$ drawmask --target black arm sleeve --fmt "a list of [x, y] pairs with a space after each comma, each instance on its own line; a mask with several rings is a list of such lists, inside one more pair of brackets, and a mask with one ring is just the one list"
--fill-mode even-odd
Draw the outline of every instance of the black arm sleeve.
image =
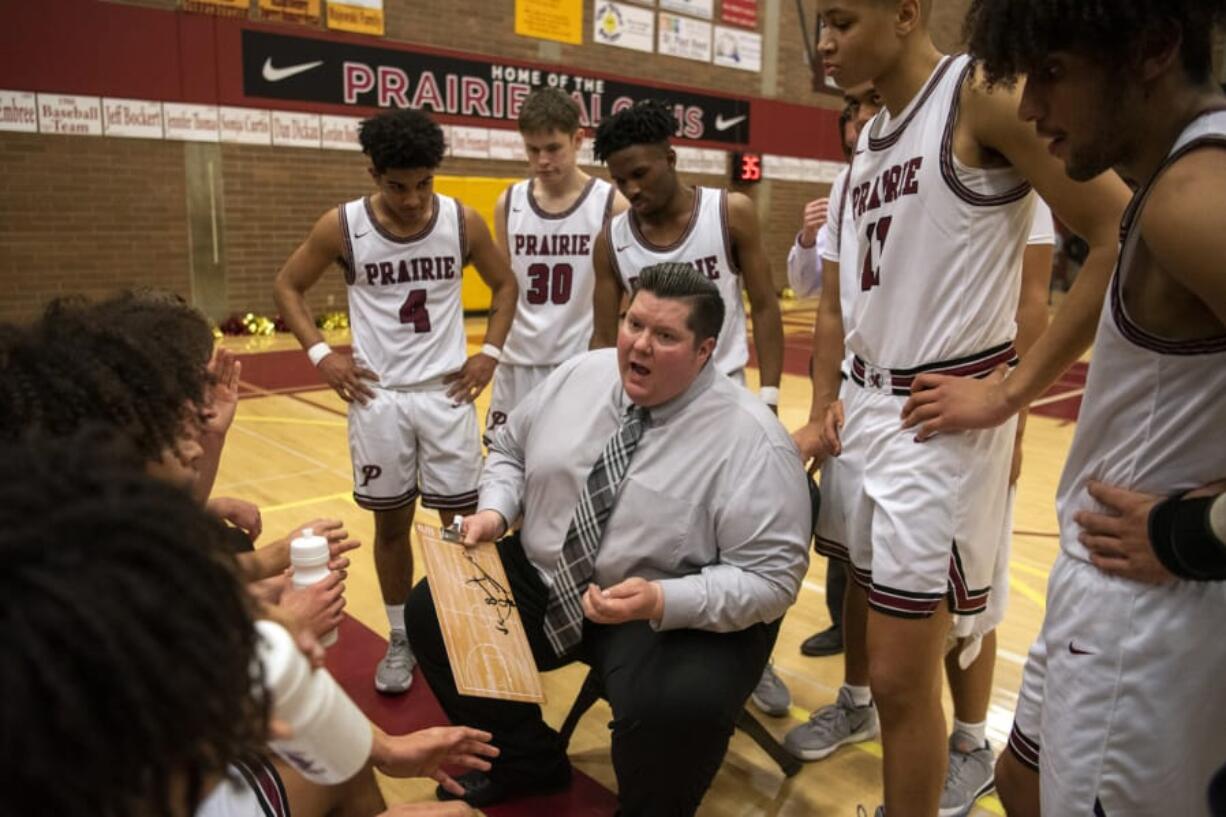
[[1188, 499], [1177, 496], [1161, 501], [1152, 508], [1148, 522], [1149, 536], [1156, 555], [1165, 567], [1180, 578], [1201, 581], [1226, 580], [1226, 544], [1213, 532], [1209, 513], [1215, 501], [1226, 501], [1221, 495]]

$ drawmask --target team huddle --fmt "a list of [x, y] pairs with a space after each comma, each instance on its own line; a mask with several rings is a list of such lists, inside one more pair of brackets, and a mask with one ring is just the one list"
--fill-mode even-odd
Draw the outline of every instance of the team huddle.
[[[374, 514], [374, 558], [390, 636], [372, 683], [385, 696], [407, 692], [417, 667], [454, 726], [391, 737], [374, 726], [370, 762], [343, 786], [316, 786], [268, 755], [270, 694], [249, 675], [258, 652], [252, 618], [307, 624], [299, 647], [319, 664], [316, 638], [340, 622], [349, 537], [338, 521], [319, 520], [333, 576], [311, 592], [281, 588], [293, 536], [252, 551], [261, 522], [254, 505], [209, 497], [238, 397], [235, 358], [213, 348], [203, 316], [175, 299], [129, 295], [97, 303], [58, 303], [32, 328], [0, 327], [0, 428], [10, 453], [0, 466], [1, 544], [19, 567], [3, 595], [6, 663], [36, 668], [71, 640], [82, 631], [119, 663], [87, 665], [101, 687], [82, 710], [50, 668], [28, 670], [46, 689], [7, 678], [0, 722], [63, 706], [65, 725], [110, 698], [141, 713], [119, 760], [135, 782], [85, 781], [114, 793], [103, 814], [375, 814], [386, 808], [372, 772], [434, 778], [442, 801], [382, 813], [465, 815], [514, 797], [564, 790], [572, 780], [565, 742], [536, 706], [459, 693], [427, 577], [415, 584], [410, 532], [418, 499], [468, 544], [495, 540], [538, 668], [586, 663], [592, 688], [608, 700], [620, 813], [637, 817], [697, 814], [748, 701], [771, 716], [788, 713], [791, 695], [769, 662], [784, 614], [797, 600], [812, 548], [827, 558], [835, 627], [806, 641], [805, 654], [844, 653], [843, 687], [782, 741], [795, 759], [816, 762], [851, 743], [881, 738], [884, 793], [875, 817], [962, 817], [994, 789], [1011, 817], [1217, 814], [1225, 794], [1226, 704], [1219, 681], [1226, 669], [1226, 547], [1220, 535], [1226, 479], [1226, 160], [1226, 95], [1213, 79], [1213, 29], [1226, 21], [1226, 0], [972, 0], [965, 27], [968, 54], [940, 54], [927, 30], [932, 0], [820, 0], [819, 66], [846, 94], [839, 130], [848, 162], [826, 199], [809, 205], [787, 263], [793, 288], [821, 296], [814, 321], [808, 421], [788, 430], [777, 419], [784, 364], [783, 325], [755, 203], [745, 194], [684, 182], [671, 143], [680, 128], [669, 104], [643, 100], [600, 122], [592, 145], [609, 181], [578, 166], [585, 133], [570, 95], [543, 87], [524, 99], [517, 122], [532, 175], [498, 196], [491, 229], [474, 209], [433, 189], [445, 152], [443, 128], [419, 110], [392, 110], [362, 121], [359, 137], [376, 191], [324, 213], [275, 276], [275, 303], [321, 377], [346, 403], [354, 501]], [[1028, 407], [1092, 347], [1089, 378], [1055, 498], [1061, 548], [1050, 575], [1042, 628], [1027, 657], [1007, 750], [995, 758], [985, 735], [997, 629], [1005, 614], [1014, 498]], [[331, 349], [312, 317], [307, 293], [337, 265], [346, 281], [353, 351]], [[1086, 241], [1090, 254], [1061, 307], [1047, 320], [1054, 217]], [[480, 350], [470, 355], [460, 287], [470, 264], [492, 293]], [[63, 615], [57, 599], [92, 600], [98, 619]], [[55, 795], [67, 815], [89, 798], [70, 787]], [[188, 666], [188, 674], [133, 671], [142, 662]], [[74, 739], [67, 726], [40, 736], [40, 747]], [[951, 731], [941, 702], [944, 680], [955, 702]], [[745, 386], [751, 358], [759, 373], [756, 395]], [[473, 401], [492, 387], [483, 422]], [[199, 698], [194, 718], [174, 699]], [[99, 421], [121, 439], [94, 439]], [[30, 809], [21, 791], [0, 799]]]

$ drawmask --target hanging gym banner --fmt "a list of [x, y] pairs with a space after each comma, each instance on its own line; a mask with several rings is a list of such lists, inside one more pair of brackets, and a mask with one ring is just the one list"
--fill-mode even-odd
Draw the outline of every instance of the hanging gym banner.
[[484, 59], [458, 57], [400, 48], [372, 46], [244, 29], [242, 33], [243, 92], [246, 97], [365, 107], [405, 107], [479, 120], [516, 120], [520, 106], [534, 86], [549, 85], [570, 93], [580, 105], [583, 125], [590, 127], [640, 99], [657, 98], [672, 104], [678, 117], [678, 138], [736, 145], [748, 145], [750, 134], [750, 102], [744, 99], [652, 86], [552, 68], [502, 64]]

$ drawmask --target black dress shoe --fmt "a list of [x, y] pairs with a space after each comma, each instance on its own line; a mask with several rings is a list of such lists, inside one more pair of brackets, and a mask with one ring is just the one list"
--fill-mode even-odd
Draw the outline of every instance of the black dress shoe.
[[479, 809], [492, 806], [511, 798], [524, 796], [550, 794], [568, 788], [571, 781], [571, 769], [568, 762], [555, 773], [545, 778], [533, 780], [519, 780], [504, 782], [490, 777], [485, 773], [477, 770], [469, 771], [454, 778], [465, 790], [465, 794], [461, 797], [449, 792], [441, 786], [436, 787], [436, 798], [441, 801], [461, 799], [472, 807]]
[[840, 627], [836, 626], [831, 627], [815, 634], [806, 639], [802, 644], [800, 650], [802, 654], [812, 657], [817, 657], [835, 655], [840, 653], [844, 650], [843, 636]]

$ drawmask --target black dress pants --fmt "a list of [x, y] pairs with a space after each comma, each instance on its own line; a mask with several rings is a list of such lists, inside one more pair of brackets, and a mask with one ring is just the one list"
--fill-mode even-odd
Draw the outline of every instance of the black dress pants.
[[[778, 623], [754, 625], [742, 631], [726, 633], [692, 630], [655, 631], [644, 621], [607, 626], [586, 622], [582, 644], [561, 660], [554, 653], [542, 629], [548, 592], [515, 535], [497, 544], [538, 668], [546, 672], [577, 660], [589, 664], [598, 674], [612, 709], [612, 757], [618, 783], [621, 812], [626, 817], [694, 815], [724, 757], [736, 719], [760, 677], [777, 635]], [[460, 695], [455, 686], [427, 580], [423, 580], [411, 592], [405, 612], [410, 642], [427, 681], [452, 723], [488, 730], [503, 754], [493, 761], [490, 776], [514, 789], [531, 788], [534, 781], [554, 780], [567, 762], [558, 732], [545, 723], [538, 705]]]

